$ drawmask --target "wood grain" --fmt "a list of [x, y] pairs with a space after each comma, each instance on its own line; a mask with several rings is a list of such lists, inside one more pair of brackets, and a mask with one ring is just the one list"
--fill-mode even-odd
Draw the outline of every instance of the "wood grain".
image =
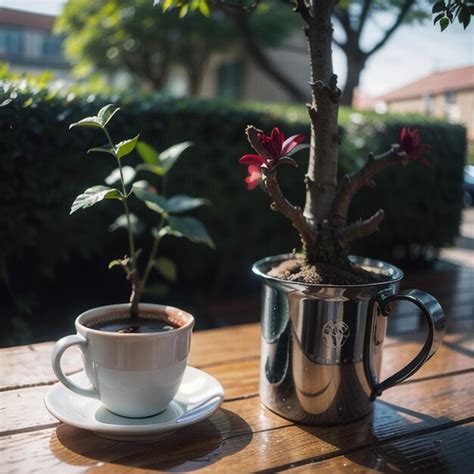
[[163, 436], [157, 443], [127, 443], [105, 440], [85, 431], [64, 425], [2, 437], [3, 457], [10, 472], [48, 471], [53, 472], [79, 472], [91, 469], [95, 472], [132, 472], [134, 468], [188, 471], [204, 467], [210, 471], [243, 472], [271, 469], [320, 456], [344, 454], [348, 450], [362, 449], [369, 445], [374, 447], [393, 438], [412, 437], [417, 431], [450, 428], [453, 422], [461, 422], [472, 416], [470, 401], [474, 385], [474, 380], [468, 373], [404, 385], [387, 392], [383, 399], [376, 403], [373, 415], [351, 424], [334, 427], [310, 427], [292, 424], [261, 407], [256, 397], [225, 403], [223, 408], [210, 419], [176, 433]]
[[383, 472], [444, 472], [470, 473], [474, 472], [474, 458], [472, 454], [472, 449], [474, 445], [474, 423], [471, 422], [443, 430], [384, 443], [376, 447], [359, 450], [355, 452], [320, 462], [316, 462], [292, 469], [289, 465], [288, 473], [335, 473], [347, 471], [354, 473]]
[[[54, 423], [55, 419], [44, 409], [43, 402], [44, 394], [51, 387], [44, 385], [35, 387], [0, 392], [0, 412], [2, 416], [2, 425], [0, 433], [11, 432]], [[221, 382], [225, 391], [226, 400], [256, 396], [258, 393], [260, 357], [251, 358], [206, 366], [205, 370]], [[474, 369], [473, 359], [466, 353], [467, 347], [470, 343], [469, 339], [463, 340], [457, 335], [449, 335], [435, 356], [417, 373], [405, 383], [412, 383], [416, 380], [442, 376], [450, 373]], [[385, 348], [382, 378], [386, 378], [411, 360], [419, 350], [420, 344], [389, 340], [392, 344]]]

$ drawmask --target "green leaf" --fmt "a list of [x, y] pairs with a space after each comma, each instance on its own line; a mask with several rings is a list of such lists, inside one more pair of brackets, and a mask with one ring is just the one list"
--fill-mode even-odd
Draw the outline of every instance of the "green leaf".
[[163, 277], [170, 281], [176, 281], [177, 275], [177, 269], [175, 263], [171, 259], [164, 257], [159, 257], [155, 262], [155, 267]]
[[439, 22], [441, 30], [442, 31], [443, 31], [448, 27], [450, 23], [448, 18], [444, 17]]
[[202, 15], [209, 17], [210, 15], [210, 10], [206, 1], [205, 0], [201, 0], [199, 4], [199, 9]]
[[143, 141], [138, 141], [136, 148], [138, 153], [141, 159], [146, 163], [150, 165], [159, 165], [159, 156], [157, 151], [150, 145]]
[[458, 17], [458, 21], [463, 25], [464, 29], [466, 29], [470, 23], [471, 19], [471, 15], [467, 6], [462, 6], [459, 12]]
[[185, 237], [194, 242], [206, 244], [213, 248], [215, 247], [214, 243], [208, 233], [206, 229], [202, 223], [193, 217], [182, 217], [168, 216], [167, 219], [173, 235]]
[[166, 235], [172, 235], [177, 237], [181, 237], [183, 235], [178, 232], [174, 230], [169, 226], [165, 226], [160, 229], [156, 228], [152, 228], [152, 234], [154, 238], [162, 238]]
[[[140, 234], [143, 231], [144, 227], [142, 223], [139, 219], [134, 213], [129, 214], [132, 233], [136, 235]], [[118, 217], [108, 228], [109, 232], [113, 232], [121, 228], [127, 229], [128, 225], [127, 218], [125, 214]]]
[[162, 167], [158, 165], [143, 164], [136, 166], [137, 171], [142, 171], [142, 170], [151, 172], [159, 176], [163, 176], [166, 174], [166, 170]]
[[123, 266], [123, 260], [121, 259], [116, 259], [109, 262], [108, 267], [109, 270], [114, 267], [117, 266]]
[[139, 186], [135, 183], [133, 186], [133, 192], [137, 198], [144, 202], [147, 207], [156, 212], [160, 214], [167, 214], [168, 210], [167, 200], [163, 197], [155, 193], [153, 193]]
[[139, 135], [138, 135], [133, 138], [128, 140], [126, 140], [122, 141], [115, 146], [115, 148], [116, 154], [119, 159], [131, 153], [134, 149], [138, 141]]
[[105, 186], [99, 185], [86, 189], [83, 194], [78, 195], [72, 205], [70, 213], [71, 214], [77, 211], [77, 210], [90, 207], [103, 200], [108, 199], [116, 199], [121, 200], [122, 197], [120, 193], [117, 189], [112, 188]]
[[104, 128], [108, 123], [109, 123], [112, 118], [120, 109], [119, 107], [114, 104], [109, 104], [100, 109], [98, 113], [97, 117]]
[[187, 3], [180, 8], [179, 14], [179, 18], [184, 18], [188, 12], [189, 6]]
[[106, 153], [111, 155], [115, 157], [115, 153], [114, 150], [109, 147], [110, 148], [99, 147], [95, 147], [88, 150], [87, 149], [87, 154], [95, 152], [98, 153]]
[[446, 7], [444, 1], [439, 1], [435, 3], [432, 8], [432, 14], [442, 12], [446, 10]]
[[[124, 179], [124, 183], [127, 185], [135, 178], [136, 172], [134, 168], [130, 166], [123, 166], [122, 171]], [[105, 184], [111, 185], [119, 181], [121, 177], [119, 168], [115, 168], [105, 179]]]
[[[162, 11], [165, 12], [170, 8], [173, 6], [174, 0], [164, 0], [162, 3]], [[159, 2], [159, 0], [155, 0], [155, 4]]]
[[168, 172], [172, 167], [184, 151], [193, 144], [190, 142], [182, 142], [184, 143], [177, 144], [172, 146], [159, 154], [159, 161], [162, 167]]
[[75, 128], [77, 127], [81, 127], [98, 128], [103, 129], [103, 128], [102, 124], [98, 118], [98, 117], [93, 116], [95, 117], [87, 117], [75, 123], [70, 124], [69, 129]]
[[191, 210], [201, 206], [210, 204], [209, 200], [201, 198], [195, 198], [185, 195], [176, 195], [168, 199], [167, 206], [167, 211], [170, 213], [179, 213]]

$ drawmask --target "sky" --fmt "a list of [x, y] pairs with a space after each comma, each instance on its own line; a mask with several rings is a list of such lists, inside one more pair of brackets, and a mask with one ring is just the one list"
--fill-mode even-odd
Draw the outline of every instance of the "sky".
[[[433, 72], [433, 71], [474, 64], [474, 26], [472, 25], [465, 32], [457, 22], [441, 34], [439, 27], [427, 22], [422, 25], [408, 25], [400, 27], [387, 44], [377, 53], [370, 58], [363, 72], [361, 80], [361, 90], [369, 96], [375, 96], [383, 94]], [[66, 0], [0, 0], [0, 6], [51, 14], [58, 14]], [[344, 55], [336, 48], [334, 52], [334, 63], [335, 71], [341, 77], [345, 76]], [[380, 32], [373, 24], [366, 32], [364, 39], [367, 44], [374, 44]], [[82, 0], [71, 0], [80, 2]]]

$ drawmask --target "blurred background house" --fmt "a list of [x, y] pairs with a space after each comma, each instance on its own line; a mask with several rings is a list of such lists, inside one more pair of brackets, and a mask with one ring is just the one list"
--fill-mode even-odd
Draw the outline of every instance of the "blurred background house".
[[63, 37], [53, 34], [53, 27], [56, 16], [0, 7], [0, 62], [6, 62], [12, 72], [38, 74], [46, 70], [52, 72], [57, 79], [63, 79], [68, 78], [71, 67], [64, 55], [63, 46]]
[[442, 118], [455, 122], [460, 122], [466, 125], [470, 142], [474, 142], [474, 65], [435, 72], [378, 97], [377, 101], [382, 103], [387, 112], [404, 113], [415, 113]]

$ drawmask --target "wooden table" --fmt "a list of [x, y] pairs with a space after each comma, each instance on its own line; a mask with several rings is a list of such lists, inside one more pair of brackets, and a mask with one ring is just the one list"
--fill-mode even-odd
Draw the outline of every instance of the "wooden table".
[[[1, 377], [0, 428], [0, 472], [42, 472], [55, 473], [96, 472], [193, 471], [197, 470], [237, 473], [277, 470], [339, 472], [463, 472], [472, 474], [474, 470], [474, 378], [472, 337], [469, 333], [449, 334], [435, 357], [416, 375], [401, 385], [388, 391], [376, 402], [373, 414], [355, 423], [333, 427], [311, 427], [295, 424], [277, 416], [261, 406], [258, 395], [259, 361], [259, 327], [255, 324], [199, 332], [194, 335], [191, 364], [207, 371], [220, 380], [225, 389], [226, 399], [221, 409], [209, 419], [177, 432], [164, 435], [159, 441], [148, 443], [135, 443], [106, 440], [86, 431], [59, 423], [45, 410], [42, 397], [55, 380], [50, 367], [51, 342], [0, 350]], [[412, 358], [419, 348], [418, 343], [389, 338], [385, 344], [384, 365], [385, 376]], [[70, 355], [66, 364], [69, 373], [81, 367], [78, 358]]]

